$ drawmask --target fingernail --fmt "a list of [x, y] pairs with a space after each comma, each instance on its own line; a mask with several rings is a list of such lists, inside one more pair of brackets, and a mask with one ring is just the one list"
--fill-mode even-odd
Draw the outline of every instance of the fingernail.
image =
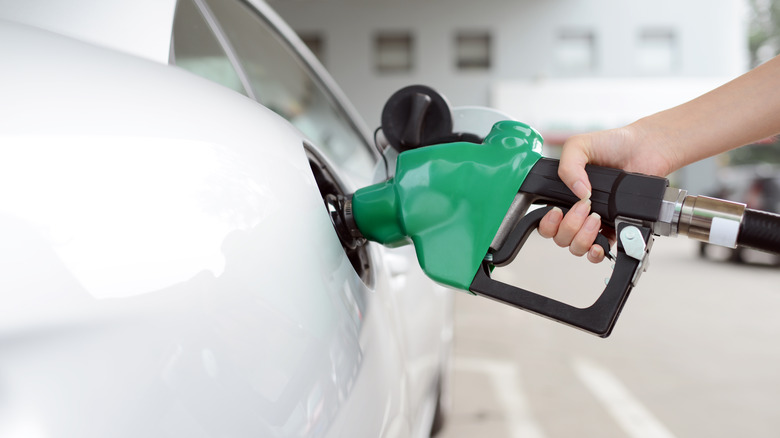
[[589, 254], [591, 258], [595, 260], [599, 260], [603, 255], [603, 249], [601, 246], [597, 245], [593, 245], [589, 251]]
[[590, 212], [591, 202], [589, 199], [585, 199], [578, 202], [573, 209], [573, 213], [578, 216], [584, 218]]
[[554, 207], [550, 210], [552, 211], [557, 211], [557, 214], [553, 216], [554, 215], [549, 214], [545, 216], [546, 221], [552, 223], [558, 223], [563, 216], [563, 211], [558, 207]]
[[591, 231], [598, 230], [601, 224], [601, 219], [598, 213], [593, 212], [588, 218], [585, 223], [584, 227], [587, 231]]
[[583, 199], [588, 199], [591, 197], [591, 193], [588, 189], [586, 184], [582, 181], [578, 181], [574, 183], [572, 188], [573, 192], [578, 198]]

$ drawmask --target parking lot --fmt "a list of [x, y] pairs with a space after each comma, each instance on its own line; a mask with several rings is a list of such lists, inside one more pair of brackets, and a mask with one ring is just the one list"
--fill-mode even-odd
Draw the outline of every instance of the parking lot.
[[[452, 387], [453, 405], [442, 438], [483, 436], [516, 437], [776, 437], [780, 430], [780, 317], [780, 268], [754, 265], [744, 266], [699, 259], [696, 242], [683, 238], [658, 238], [652, 251], [650, 267], [632, 293], [611, 337], [602, 339], [488, 300], [459, 293], [456, 300], [456, 324]], [[595, 266], [534, 235], [513, 264], [497, 274], [502, 280], [580, 306], [587, 306], [600, 293], [609, 269], [608, 263]]]

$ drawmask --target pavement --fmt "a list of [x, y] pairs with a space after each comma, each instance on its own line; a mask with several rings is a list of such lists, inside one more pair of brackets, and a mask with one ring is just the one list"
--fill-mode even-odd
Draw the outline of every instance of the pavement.
[[[445, 427], [438, 438], [485, 437], [501, 438], [584, 437], [616, 438], [719, 437], [780, 437], [780, 295], [780, 268], [763, 265], [741, 265], [699, 259], [697, 242], [681, 238], [657, 238], [651, 254], [651, 264], [632, 293], [610, 338], [603, 339], [483, 298], [460, 294], [456, 297], [455, 334], [452, 382], [452, 407]], [[535, 234], [512, 265], [497, 270], [493, 277], [583, 308], [593, 302], [604, 287], [604, 278], [609, 276], [609, 263], [593, 265]]]

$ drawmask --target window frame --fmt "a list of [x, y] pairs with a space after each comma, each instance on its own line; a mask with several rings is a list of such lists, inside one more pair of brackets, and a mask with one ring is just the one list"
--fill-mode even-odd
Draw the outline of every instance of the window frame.
[[[661, 76], [672, 75], [678, 72], [679, 68], [679, 40], [677, 32], [671, 27], [646, 27], [639, 30], [636, 40], [635, 61], [635, 66], [638, 74], [646, 76]], [[660, 69], [652, 68], [648, 68], [640, 63], [640, 58], [643, 54], [644, 50], [651, 48], [652, 43], [662, 41], [668, 43], [669, 54], [669, 63], [668, 68]]]
[[[386, 75], [411, 73], [414, 69], [415, 63], [415, 39], [412, 31], [406, 30], [383, 30], [374, 33], [373, 40], [374, 69], [378, 74]], [[405, 65], [391, 66], [382, 65], [382, 47], [395, 43], [405, 43], [406, 61]]]
[[[493, 63], [493, 44], [491, 32], [487, 30], [457, 30], [454, 36], [455, 50], [455, 68], [461, 72], [486, 72], [491, 70]], [[485, 47], [484, 62], [474, 62], [475, 60], [482, 61], [482, 59], [478, 59], [474, 57], [463, 56], [463, 51], [464, 45], [470, 42], [484, 43]]]
[[299, 37], [306, 47], [313, 53], [320, 63], [325, 64], [326, 51], [327, 49], [326, 44], [326, 40], [322, 32], [314, 31], [310, 32], [299, 32]]
[[[553, 57], [555, 65], [555, 70], [560, 74], [567, 77], [588, 76], [595, 74], [597, 72], [599, 63], [597, 49], [598, 51], [598, 37], [596, 33], [593, 29], [584, 27], [565, 27], [558, 30], [555, 37], [555, 45], [553, 48]], [[573, 68], [562, 63], [559, 59], [559, 50], [564, 48], [561, 44], [567, 41], [587, 41], [588, 52], [588, 65], [583, 68]]]

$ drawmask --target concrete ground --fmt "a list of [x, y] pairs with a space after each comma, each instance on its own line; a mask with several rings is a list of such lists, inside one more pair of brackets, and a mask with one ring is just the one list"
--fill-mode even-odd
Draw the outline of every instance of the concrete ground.
[[[486, 299], [460, 294], [456, 300], [456, 323], [451, 412], [440, 438], [500, 437], [632, 437], [780, 437], [780, 304], [780, 268], [709, 261], [697, 258], [697, 243], [684, 237], [656, 239], [649, 268], [633, 291], [611, 337], [602, 339]], [[534, 235], [513, 265], [497, 271], [496, 278], [581, 307], [589, 305], [604, 287], [603, 279], [609, 275], [609, 264], [593, 265]]]

